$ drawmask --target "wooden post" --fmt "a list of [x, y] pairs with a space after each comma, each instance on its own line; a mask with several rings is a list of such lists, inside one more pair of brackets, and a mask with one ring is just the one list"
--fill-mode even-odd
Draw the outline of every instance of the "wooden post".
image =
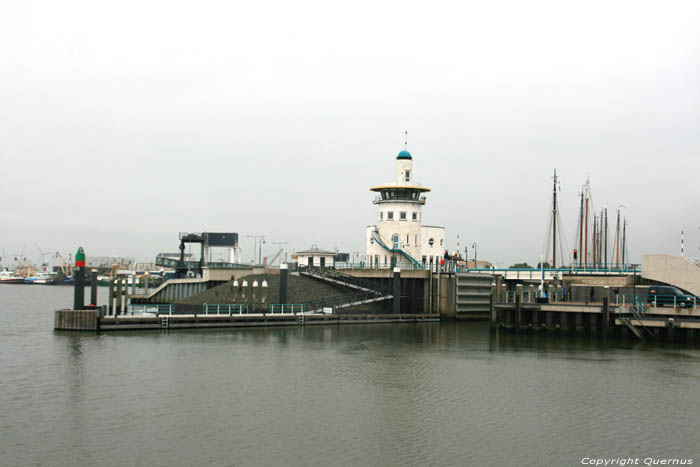
[[284, 263], [280, 265], [280, 279], [279, 302], [281, 304], [288, 304], [288, 264]]
[[522, 316], [521, 303], [521, 297], [520, 295], [516, 295], [515, 310], [515, 318], [514, 329], [517, 331], [521, 330], [520, 329]]
[[236, 277], [232, 275], [231, 279], [232, 281], [232, 303], [234, 304], [238, 303], [239, 298], [240, 294], [240, 286], [239, 282], [234, 278]]
[[122, 280], [117, 275], [116, 290], [116, 313], [115, 313], [117, 316], [122, 314]]
[[90, 304], [96, 306], [97, 306], [98, 296], [97, 270], [92, 268], [91, 273], [91, 295]]
[[108, 296], [108, 307], [107, 309], [108, 315], [113, 315], [115, 314], [114, 307], [114, 284], [111, 278], [108, 282], [108, 289], [109, 287]]
[[393, 287], [392, 310], [392, 314], [400, 314], [400, 299], [401, 289], [400, 272], [400, 268], [397, 267], [393, 269]]
[[609, 305], [608, 298], [606, 295], [604, 298], [603, 296], [602, 317], [601, 316], [602, 324], [601, 328], [606, 335], [609, 328]]

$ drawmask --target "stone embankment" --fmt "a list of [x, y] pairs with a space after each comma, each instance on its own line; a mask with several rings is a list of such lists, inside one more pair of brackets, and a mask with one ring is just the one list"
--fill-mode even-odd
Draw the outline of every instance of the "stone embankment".
[[[288, 281], [288, 302], [293, 304], [307, 302], [356, 292], [353, 289], [331, 284], [312, 278], [290, 274]], [[230, 281], [190, 297], [180, 300], [174, 303], [185, 305], [224, 304], [233, 303], [232, 281]], [[250, 288], [256, 279], [260, 285], [264, 279], [268, 284], [267, 303], [279, 303], [280, 275], [257, 274], [251, 275], [238, 279], [239, 283], [247, 279]], [[342, 311], [370, 313], [381, 313], [385, 309], [379, 304], [371, 304], [358, 307], [354, 307]]]

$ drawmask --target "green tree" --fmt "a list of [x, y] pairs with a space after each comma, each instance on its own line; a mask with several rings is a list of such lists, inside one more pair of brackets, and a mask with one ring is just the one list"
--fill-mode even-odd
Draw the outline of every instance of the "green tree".
[[517, 263], [508, 267], [511, 269], [532, 269], [532, 266], [525, 262], [521, 263]]

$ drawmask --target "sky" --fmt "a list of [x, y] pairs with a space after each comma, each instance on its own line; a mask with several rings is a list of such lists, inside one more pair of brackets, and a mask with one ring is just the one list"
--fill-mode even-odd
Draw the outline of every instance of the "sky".
[[275, 254], [275, 242], [286, 242], [290, 252], [312, 246], [364, 254], [366, 226], [376, 222], [377, 211], [369, 187], [393, 178], [395, 160], [408, 130], [408, 149], [414, 156], [414, 178], [431, 189], [423, 213], [424, 224], [445, 226], [448, 248], [477, 244], [478, 257], [504, 267], [520, 261], [537, 264], [546, 241], [551, 204], [551, 174], [556, 167], [561, 180], [560, 211], [566, 239], [573, 248], [581, 187], [590, 175], [595, 210], [626, 206], [630, 260], [640, 263], [643, 254], [680, 254], [680, 232], [684, 229], [686, 256], [700, 257], [700, 6], [698, 1], [490, 1], [351, 1], [79, 1], [5, 0], [0, 2], [0, 248], [4, 261], [22, 253], [32, 260], [42, 251], [59, 251], [65, 256], [83, 246], [88, 256], [127, 256], [151, 262], [159, 251], [177, 251], [179, 232], [239, 232], [244, 259], [251, 259], [254, 241], [246, 236], [266, 234], [263, 256]]

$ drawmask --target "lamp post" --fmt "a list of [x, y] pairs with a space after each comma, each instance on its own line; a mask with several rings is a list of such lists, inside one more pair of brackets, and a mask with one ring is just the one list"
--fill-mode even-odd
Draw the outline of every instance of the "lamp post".
[[246, 238], [253, 238], [254, 240], [253, 257], [253, 262], [255, 262], [255, 253], [258, 248], [257, 247], [257, 241], [260, 237], [261, 240], [260, 249], [261, 251], [261, 246], [263, 241], [264, 243], [265, 234], [261, 234], [263, 235], [247, 235]]
[[475, 269], [478, 268], [477, 257], [477, 243], [475, 242], [474, 241], [472, 246], [474, 249], [474, 255]]
[[356, 262], [359, 257], [359, 252], [355, 251], [354, 253], [353, 251], [353, 265], [357, 263]]

